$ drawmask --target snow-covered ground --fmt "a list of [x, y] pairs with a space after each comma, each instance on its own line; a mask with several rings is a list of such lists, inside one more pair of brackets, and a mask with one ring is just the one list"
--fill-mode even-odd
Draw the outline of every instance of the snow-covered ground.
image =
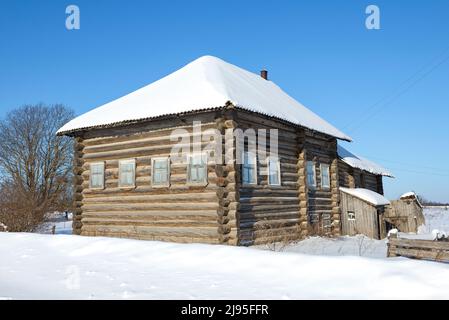
[[19, 299], [111, 299], [299, 299], [303, 298], [320, 299], [384, 299], [400, 298], [449, 299], [449, 264], [410, 260], [405, 258], [376, 259], [352, 256], [317, 256], [288, 252], [273, 252], [254, 248], [168, 243], [121, 239], [80, 237], [76, 236], [2, 233], [0, 237], [0, 297]]
[[449, 235], [449, 206], [447, 207], [427, 207], [424, 209], [425, 221], [426, 221], [425, 226], [420, 227], [419, 233], [430, 233], [435, 230], [445, 231]]
[[37, 228], [36, 233], [45, 234], [52, 234], [53, 230], [53, 226], [55, 229], [55, 234], [72, 234], [72, 215], [70, 212], [66, 217], [64, 213], [55, 212], [49, 215], [44, 223]]
[[[360, 237], [342, 237], [338, 239], [311, 238], [277, 252], [255, 248], [191, 244], [180, 244], [121, 239], [80, 237], [62, 234], [58, 235], [14, 233], [0, 233], [0, 299], [254, 299], [394, 299], [449, 299], [449, 264], [398, 258], [385, 258], [386, 250], [385, 241], [378, 241]], [[433, 228], [441, 229], [448, 221], [446, 211], [426, 210], [426, 217], [430, 215], [428, 223]]]

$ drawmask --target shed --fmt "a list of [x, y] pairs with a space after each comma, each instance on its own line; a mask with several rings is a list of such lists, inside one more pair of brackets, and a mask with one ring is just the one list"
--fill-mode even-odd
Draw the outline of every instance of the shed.
[[348, 188], [340, 187], [340, 205], [342, 217], [342, 234], [351, 236], [359, 234], [363, 234], [371, 238], [378, 239], [383, 239], [386, 235], [387, 230], [383, 217], [386, 206], [390, 204], [390, 201], [380, 194], [370, 190], [361, 188], [356, 188], [352, 189]]
[[390, 224], [401, 232], [408, 233], [414, 233], [418, 232], [419, 227], [425, 224], [425, 218], [423, 212], [423, 208], [417, 196], [414, 192], [409, 192], [402, 195], [399, 200], [391, 201], [391, 205], [386, 208], [385, 217], [386, 222]]

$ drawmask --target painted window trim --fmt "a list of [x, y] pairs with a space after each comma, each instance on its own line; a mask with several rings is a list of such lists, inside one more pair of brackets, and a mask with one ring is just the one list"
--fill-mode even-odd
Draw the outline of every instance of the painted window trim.
[[[330, 190], [331, 184], [331, 180], [330, 165], [328, 164], [321, 163], [320, 166], [320, 175], [321, 180], [320, 182], [322, 191], [323, 190]], [[328, 176], [328, 183], [330, 183], [326, 186], [323, 185], [323, 167], [325, 167], [327, 168]]]
[[[151, 158], [151, 186], [154, 188], [165, 188], [170, 187], [171, 183], [170, 181], [171, 179], [171, 164], [170, 157], [153, 157], [155, 158]], [[154, 162], [158, 160], [165, 160], [167, 163], [167, 177], [168, 175], [167, 183], [161, 184], [155, 184], [153, 178], [154, 180], [154, 171], [155, 167], [154, 166]]]
[[[316, 162], [314, 161], [306, 161], [306, 177], [307, 187], [312, 190], [316, 190], [317, 186], [316, 166]], [[308, 163], [312, 163], [313, 164], [312, 169], [313, 167], [314, 184], [312, 185], [309, 184], [308, 175]]]
[[[104, 190], [105, 188], [105, 162], [103, 161], [101, 162], [94, 162], [89, 164], [90, 175], [89, 176], [89, 189], [94, 190]], [[94, 166], [95, 165], [102, 165], [103, 168], [102, 173], [103, 178], [102, 181], [102, 186], [100, 187], [92, 187], [92, 166]]]
[[[271, 186], [280, 186], [282, 185], [281, 174], [280, 158], [279, 157], [269, 156], [267, 160], [267, 166], [268, 180], [268, 184]], [[273, 161], [273, 158], [277, 163], [277, 167], [278, 179], [279, 183], [277, 184], [275, 184], [271, 182], [270, 165], [271, 161]]]
[[[258, 185], [258, 167], [257, 154], [252, 152], [247, 151], [243, 153], [243, 162], [241, 166], [242, 173], [241, 174], [241, 180], [242, 186], [254, 186]], [[245, 164], [245, 160], [244, 162], [245, 157], [245, 153], [250, 154], [251, 154], [253, 159], [254, 159], [254, 163], [255, 169], [254, 167], [255, 175], [255, 181], [253, 182], [244, 182], [243, 179], [243, 172]]]
[[[207, 186], [209, 182], [208, 181], [208, 156], [207, 152], [195, 152], [197, 153], [192, 153], [188, 156], [187, 171], [187, 185], [192, 186]], [[205, 159], [205, 181], [199, 182], [191, 181], [191, 177], [190, 176], [191, 174], [190, 167], [193, 156], [198, 156], [199, 154], [202, 158], [204, 155]]]
[[[123, 160], [119, 160], [119, 165], [118, 170], [119, 168], [118, 186], [119, 188], [126, 189], [135, 188], [136, 186], [136, 160], [134, 159], [121, 159]], [[121, 185], [121, 176], [122, 172], [121, 168], [122, 164], [126, 164], [129, 163], [133, 163], [134, 165], [134, 170], [133, 185], [124, 185], [126, 186]]]

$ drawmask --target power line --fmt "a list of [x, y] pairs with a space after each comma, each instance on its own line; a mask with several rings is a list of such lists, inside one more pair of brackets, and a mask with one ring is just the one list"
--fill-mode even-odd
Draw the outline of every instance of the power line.
[[426, 175], [430, 175], [444, 177], [449, 177], [449, 173], [440, 173], [432, 172], [418, 171], [405, 169], [401, 168], [397, 168], [391, 167], [390, 169], [394, 170], [395, 171], [401, 171], [410, 173]]
[[[374, 111], [370, 114], [369, 114], [360, 120], [350, 121], [344, 128], [348, 128], [348, 131], [354, 132], [365, 122], [369, 120], [382, 110], [381, 109], [387, 106], [405, 93], [413, 87], [437, 68], [443, 64], [449, 59], [449, 55], [445, 56], [445, 55], [449, 50], [448, 46], [444, 51], [435, 58], [431, 60], [431, 62], [426, 64], [411, 76], [401, 83], [396, 90], [393, 90], [391, 94], [385, 96], [372, 105], [367, 108], [367, 114], [372, 110]], [[438, 60], [442, 56], [445, 58], [435, 65], [429, 70], [423, 74], [419, 77], [403, 90], [395, 94], [401, 87], [423, 72], [429, 65], [433, 64], [435, 60]], [[357, 125], [352, 129], [350, 129], [353, 124]], [[376, 109], [377, 105], [379, 107]]]
[[[415, 168], [424, 168], [432, 170], [435, 170], [440, 172], [444, 172], [445, 169], [427, 166], [420, 165], [402, 162], [391, 160], [389, 160], [373, 156], [366, 156], [373, 159], [391, 163], [403, 165], [407, 166], [411, 166]], [[448, 173], [449, 175], [449, 172]]]

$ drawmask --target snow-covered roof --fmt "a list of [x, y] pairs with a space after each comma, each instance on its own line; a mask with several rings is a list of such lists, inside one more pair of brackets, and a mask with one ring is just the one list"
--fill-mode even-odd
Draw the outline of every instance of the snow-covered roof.
[[346, 149], [340, 145], [338, 145], [338, 154], [342, 161], [354, 168], [361, 169], [376, 175], [380, 175], [389, 177], [394, 178], [393, 174], [388, 170], [381, 166], [367, 159], [358, 156], [350, 152]]
[[363, 200], [375, 206], [379, 206], [388, 205], [390, 204], [390, 201], [382, 195], [370, 190], [362, 188], [346, 188], [340, 187], [341, 191], [346, 193]]
[[417, 197], [415, 193], [416, 192], [407, 192], [400, 196], [400, 199], [405, 198]]
[[422, 208], [423, 208], [422, 204], [420, 202], [418, 197], [415, 192], [411, 191], [413, 192], [407, 192], [400, 196], [400, 199], [404, 199], [402, 200], [409, 199], [414, 199], [418, 205]]
[[155, 82], [125, 96], [90, 111], [74, 119], [59, 129], [58, 134], [68, 133], [83, 129], [117, 124], [125, 122], [156, 118], [162, 116], [223, 107], [228, 102], [239, 108], [278, 118], [344, 140], [351, 141], [351, 138], [336, 128], [288, 95], [274, 83], [266, 80], [256, 74], [250, 72], [212, 56], [203, 56], [171, 74]]

